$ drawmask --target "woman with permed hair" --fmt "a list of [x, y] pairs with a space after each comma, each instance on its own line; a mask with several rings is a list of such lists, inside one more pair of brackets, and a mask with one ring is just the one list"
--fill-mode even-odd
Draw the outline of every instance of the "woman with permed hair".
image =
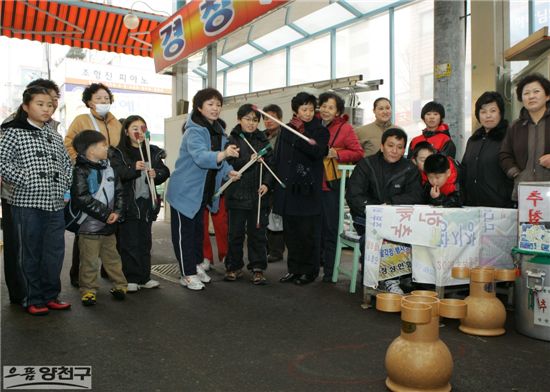
[[90, 109], [89, 113], [77, 115], [68, 128], [64, 142], [71, 159], [74, 161], [77, 155], [72, 146], [72, 141], [79, 132], [90, 129], [101, 132], [105, 137], [110, 146], [116, 147], [120, 140], [121, 123], [118, 120], [110, 111], [114, 98], [110, 89], [105, 85], [101, 83], [93, 83], [85, 88], [82, 95], [82, 100], [86, 107]]
[[518, 119], [513, 122], [504, 139], [499, 155], [500, 165], [508, 177], [514, 180], [514, 189], [512, 195], [512, 200], [517, 201], [517, 186], [520, 181], [550, 181], [550, 81], [539, 73], [527, 74], [520, 80], [516, 89], [517, 100], [524, 103]]
[[238, 178], [240, 175], [225, 161], [229, 158], [238, 158], [240, 149], [231, 144], [225, 147], [227, 140], [225, 133], [225, 123], [220, 118], [223, 101], [221, 93], [212, 87], [197, 91], [193, 99], [193, 109], [183, 127], [183, 135], [178, 156], [165, 197], [170, 205], [172, 242], [181, 273], [180, 284], [190, 290], [202, 290], [211, 279], [200, 265], [203, 260], [203, 238], [204, 210], [208, 205], [211, 212], [217, 212], [219, 205], [219, 198], [215, 195], [222, 182], [230, 177]]
[[311, 140], [311, 144], [291, 132], [284, 130], [280, 133], [275, 154], [274, 170], [287, 188], [282, 188], [281, 184], [275, 184], [273, 212], [283, 217], [284, 239], [288, 249], [287, 262], [288, 273], [279, 279], [281, 283], [294, 283], [298, 285], [305, 285], [314, 281], [319, 276], [321, 249], [322, 205], [323, 159], [327, 154], [330, 135], [328, 130], [315, 115], [315, 110], [317, 103], [316, 97], [306, 92], [301, 92], [292, 98], [291, 105], [293, 116], [288, 125]]

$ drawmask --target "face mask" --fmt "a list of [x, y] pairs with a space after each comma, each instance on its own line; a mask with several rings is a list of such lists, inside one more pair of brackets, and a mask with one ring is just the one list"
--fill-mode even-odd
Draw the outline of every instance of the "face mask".
[[95, 106], [95, 110], [100, 116], [105, 117], [108, 112], [109, 112], [110, 108], [110, 104], [96, 104]]

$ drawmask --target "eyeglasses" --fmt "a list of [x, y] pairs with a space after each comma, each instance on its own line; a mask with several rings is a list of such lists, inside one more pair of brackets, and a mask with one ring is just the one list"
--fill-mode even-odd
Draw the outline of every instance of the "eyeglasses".
[[242, 119], [248, 122], [258, 123], [259, 121], [259, 119], [255, 117], [254, 118], [248, 117], [243, 117]]

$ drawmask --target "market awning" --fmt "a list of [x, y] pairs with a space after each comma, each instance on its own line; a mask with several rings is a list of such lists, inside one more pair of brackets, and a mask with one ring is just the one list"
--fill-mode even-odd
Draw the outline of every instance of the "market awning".
[[130, 10], [124, 8], [84, 1], [65, 0], [49, 1], [25, 0], [16, 1], [0, 1], [0, 34], [8, 37], [60, 44], [75, 47], [93, 49], [141, 56], [152, 57], [152, 46], [149, 32], [167, 17], [138, 11], [134, 11], [141, 21], [135, 30], [128, 30], [123, 23], [123, 18]]

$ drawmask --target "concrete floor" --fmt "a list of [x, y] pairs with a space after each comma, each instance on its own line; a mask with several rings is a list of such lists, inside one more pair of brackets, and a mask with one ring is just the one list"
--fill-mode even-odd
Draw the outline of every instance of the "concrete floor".
[[[68, 269], [73, 237], [68, 234], [66, 263], [62, 274], [62, 298], [74, 304], [69, 312], [54, 312], [44, 317], [31, 317], [18, 306], [9, 304], [5, 282], [1, 288], [1, 365], [92, 365], [93, 391], [385, 391], [384, 355], [388, 346], [400, 333], [400, 315], [361, 309], [362, 293], [348, 294], [348, 281], [344, 280], [335, 285], [319, 282], [303, 287], [277, 282], [287, 266], [280, 262], [269, 265], [267, 286], [253, 286], [247, 275], [237, 282], [223, 282], [223, 265], [218, 263], [211, 274], [213, 281], [203, 292], [193, 292], [162, 279], [160, 289], [142, 291], [128, 296], [125, 302], [115, 302], [108, 293], [109, 282], [102, 279], [96, 307], [86, 308], [80, 304], [78, 290], [69, 286]], [[452, 353], [455, 365], [451, 382], [454, 391], [550, 391], [550, 343], [536, 340], [517, 334], [513, 327], [513, 313], [509, 313], [505, 336], [491, 338], [474, 337], [460, 333], [456, 320], [447, 320], [439, 332]], [[155, 223], [154, 263], [175, 262], [169, 235], [169, 224]]]

